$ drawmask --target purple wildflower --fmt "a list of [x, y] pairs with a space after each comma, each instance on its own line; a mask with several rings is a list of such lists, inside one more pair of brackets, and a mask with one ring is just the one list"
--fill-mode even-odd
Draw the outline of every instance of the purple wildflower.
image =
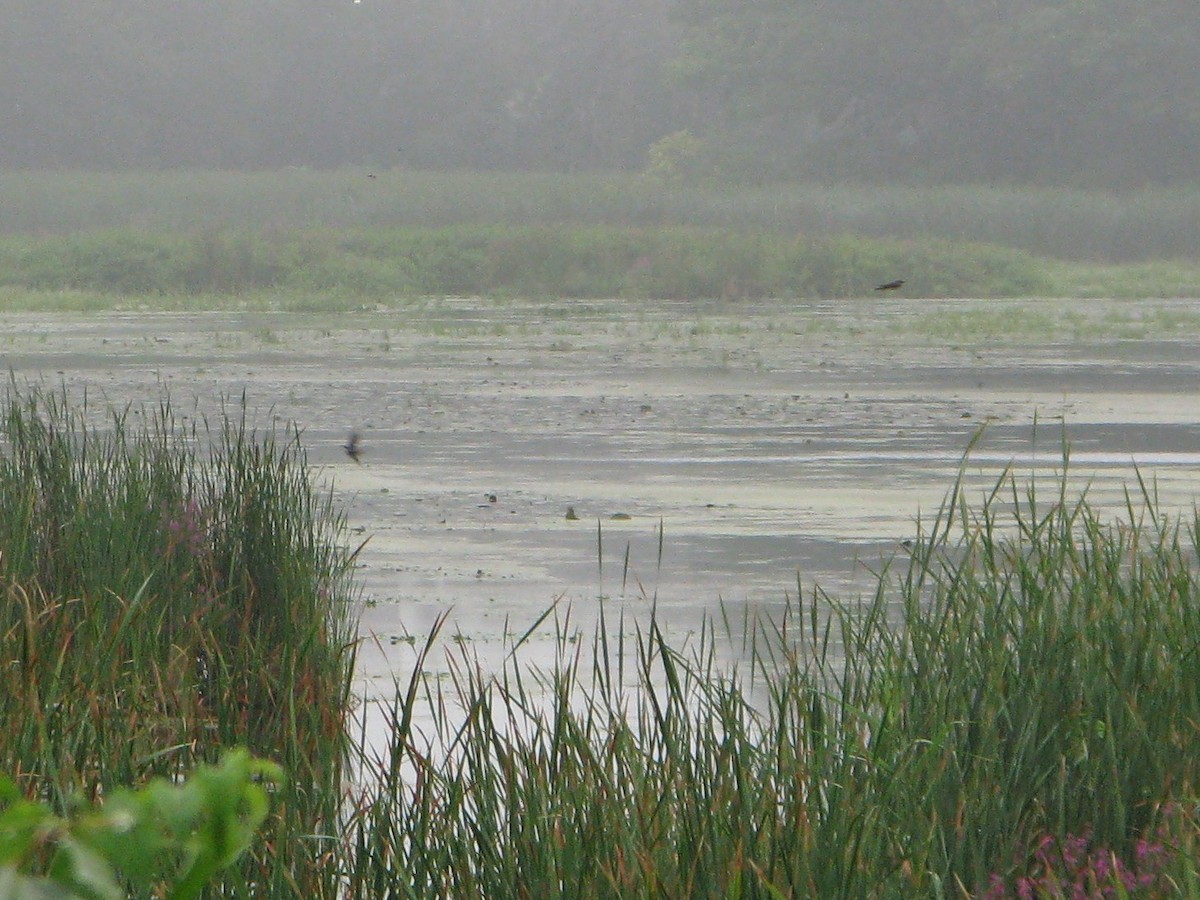
[[166, 511], [165, 516], [167, 520], [167, 532], [171, 548], [179, 548], [194, 556], [200, 555], [206, 546], [207, 538], [202, 509], [196, 499], [191, 499], [175, 510]]

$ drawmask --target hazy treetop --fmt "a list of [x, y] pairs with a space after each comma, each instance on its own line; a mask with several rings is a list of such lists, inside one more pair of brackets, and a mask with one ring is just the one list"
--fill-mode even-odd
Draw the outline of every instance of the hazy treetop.
[[678, 166], [682, 175], [979, 181], [1034, 180], [1100, 186], [1194, 179], [1200, 141], [1200, 24], [1193, 0], [741, 0], [177, 0], [12, 0], [0, 38], [0, 168], [261, 168], [291, 165], [553, 170], [641, 169], [650, 158]]

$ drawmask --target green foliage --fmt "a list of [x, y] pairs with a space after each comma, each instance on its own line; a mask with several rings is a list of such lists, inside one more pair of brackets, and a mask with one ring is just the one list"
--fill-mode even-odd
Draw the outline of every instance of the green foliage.
[[1134, 862], [1153, 844], [1159, 859], [1137, 871], [1168, 872], [1183, 896], [1197, 896], [1195, 797], [1200, 771], [1199, 580], [1196, 521], [1169, 522], [1156, 511], [1151, 494], [1131, 498], [1123, 520], [1107, 523], [1083, 501], [1067, 498], [1065, 469], [1060, 483], [1020, 485], [1008, 474], [973, 504], [960, 482], [908, 552], [882, 572], [876, 593], [857, 602], [840, 602], [815, 590], [810, 601], [789, 603], [781, 620], [724, 621], [730, 648], [710, 622], [682, 648], [669, 642], [666, 621], [639, 622], [634, 637], [606, 638], [605, 621], [587, 650], [554, 610], [561, 651], [550, 670], [529, 671], [514, 653], [494, 676], [465, 657], [452, 667], [451, 684], [427, 682], [419, 656], [411, 682], [397, 686], [388, 751], [369, 762], [377, 786], [365, 788], [352, 834], [356, 864], [347, 877], [348, 896], [526, 896], [546, 893], [593, 897], [653, 896], [842, 897], [977, 896], [991, 886], [1043, 873], [1045, 841], [1087, 834], [1092, 845]]
[[678, 227], [646, 229], [603, 227], [478, 227], [294, 233], [269, 240], [235, 235], [159, 235], [118, 233], [0, 242], [0, 256], [11, 260], [0, 277], [11, 288], [138, 295], [194, 295], [264, 291], [291, 293], [333, 291], [342, 296], [376, 299], [425, 295], [493, 295], [660, 298], [861, 296], [900, 271], [926, 296], [1027, 296], [1046, 291], [1051, 283], [1040, 275], [1037, 262], [1026, 254], [998, 247], [934, 241], [905, 242], [849, 237], [826, 239], [794, 238], [772, 233]]
[[288, 259], [289, 253], [302, 253], [305, 249], [280, 242], [269, 242], [251, 234], [205, 232], [197, 235], [121, 232], [94, 232], [67, 237], [55, 242], [22, 242], [12, 249], [21, 273], [20, 282], [23, 286], [46, 290], [99, 290], [129, 294], [220, 293], [276, 286], [284, 281], [286, 273], [298, 264], [319, 264], [319, 260]]
[[742, 178], [814, 177], [935, 182], [995, 181], [1097, 185], [1187, 182], [1195, 179], [1190, 149], [1200, 137], [1200, 104], [1191, 88], [1191, 72], [1199, 64], [1200, 26], [1181, 4], [1110, 0], [1082, 3], [1030, 0], [1002, 9], [992, 4], [910, 0], [902, 4], [843, 2], [839, 0], [681, 0], [675, 11], [684, 28], [683, 51], [672, 65], [678, 78], [709, 101], [697, 134], [724, 151], [727, 172]]
[[164, 307], [338, 309], [436, 295], [665, 298], [854, 297], [869, 294], [875, 284], [903, 275], [919, 297], [1018, 297], [1041, 296], [1116, 297], [1181, 297], [1200, 293], [1200, 271], [1194, 263], [1177, 261], [1118, 266], [1047, 260], [1000, 246], [930, 238], [890, 239], [849, 234], [816, 237], [787, 235], [773, 230], [675, 226], [648, 228], [532, 225], [302, 231], [271, 234], [101, 232], [59, 237], [0, 239], [0, 308], [94, 309], [129, 303]]
[[1045, 270], [1055, 296], [1080, 298], [1131, 297], [1174, 298], [1200, 296], [1200, 283], [1197, 279], [1196, 267], [1189, 263], [1178, 261], [1164, 261], [1156, 263], [1130, 264], [1120, 266], [1049, 262]]
[[704, 143], [688, 130], [681, 130], [672, 133], [655, 142], [647, 151], [647, 164], [643, 174], [650, 182], [662, 185], [678, 185], [701, 174], [705, 149]]
[[11, 898], [56, 897], [119, 900], [131, 889], [141, 895], [158, 889], [171, 900], [196, 898], [219, 870], [230, 866], [247, 850], [269, 813], [269, 797], [263, 781], [277, 785], [283, 781], [282, 769], [240, 750], [226, 753], [218, 765], [198, 767], [183, 784], [159, 778], [139, 789], [117, 789], [95, 810], [74, 810], [66, 819], [55, 814], [49, 805], [24, 799], [13, 780], [0, 777], [0, 895]]
[[[84, 897], [108, 897], [122, 880], [194, 891], [211, 875], [213, 896], [313, 897], [704, 896], [969, 896], [1026, 878], [1091, 877], [1045, 850], [1088, 836], [1088, 863], [1097, 873], [1109, 854], [1196, 897], [1200, 747], [1200, 517], [1170, 521], [1145, 483], [1113, 521], [1067, 493], [1069, 457], [1055, 480], [1003, 478], [976, 499], [965, 484], [969, 461], [933, 522], [919, 523], [912, 547], [882, 570], [874, 593], [855, 602], [798, 593], [778, 616], [709, 622], [680, 646], [653, 609], [648, 618], [612, 624], [605, 607], [590, 647], [560, 608], [549, 609], [526, 634], [552, 620], [558, 639], [556, 663], [544, 671], [526, 666], [518, 638], [498, 672], [487, 672], [460, 644], [447, 680], [427, 675], [426, 656], [437, 648], [439, 621], [388, 709], [379, 744], [349, 740], [354, 643], [348, 551], [337, 542], [340, 518], [313, 496], [297, 441], [257, 435], [241, 416], [227, 415], [210, 431], [178, 427], [167, 404], [141, 419], [13, 387], [4, 413], [0, 481], [0, 646], [9, 666], [0, 702], [0, 769], [17, 773], [0, 798], [0, 877], [45, 897], [44, 876]], [[236, 755], [211, 772], [202, 768], [236, 745], [280, 761], [286, 776]], [[267, 812], [255, 772], [275, 781]], [[1159, 847], [1153, 867], [1132, 865], [1148, 847]]]
[[355, 615], [342, 517], [313, 492], [297, 435], [257, 434], [243, 409], [230, 408], [214, 426], [180, 425], [168, 400], [152, 410], [96, 410], [65, 395], [13, 385], [0, 412], [5, 441], [0, 461], [0, 646], [8, 665], [5, 691], [0, 692], [0, 770], [19, 773], [23, 790], [65, 816], [79, 797], [93, 802], [155, 776], [177, 780], [232, 746], [278, 761], [287, 772], [261, 843], [219, 878], [225, 889], [246, 892], [251, 884], [275, 890], [294, 883], [301, 895], [316, 896], [330, 877], [316, 838], [336, 821], [350, 740], [347, 731]]

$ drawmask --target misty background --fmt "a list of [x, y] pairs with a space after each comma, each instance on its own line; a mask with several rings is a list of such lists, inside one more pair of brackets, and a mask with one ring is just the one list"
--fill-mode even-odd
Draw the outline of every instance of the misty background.
[[699, 178], [1028, 182], [1092, 188], [1121, 188], [1194, 181], [1200, 141], [1200, 20], [1193, 0], [1066, 2], [1062, 0], [904, 0], [295, 0], [9, 0], [0, 37], [0, 167], [7, 169], [273, 168], [286, 166], [553, 171], [645, 170]]

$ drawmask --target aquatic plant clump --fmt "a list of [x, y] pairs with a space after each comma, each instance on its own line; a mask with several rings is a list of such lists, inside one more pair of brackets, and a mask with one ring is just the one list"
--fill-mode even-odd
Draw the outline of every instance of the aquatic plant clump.
[[350, 751], [347, 733], [357, 617], [342, 518], [311, 486], [298, 434], [258, 433], [250, 424], [244, 399], [211, 424], [178, 419], [166, 398], [154, 409], [97, 410], [88, 400], [12, 383], [0, 409], [0, 630], [7, 675], [0, 701], [0, 771], [14, 773], [23, 791], [64, 811], [78, 794], [95, 801], [121, 785], [136, 785], [155, 775], [178, 779], [236, 745], [279, 763], [287, 774], [263, 844], [225, 878], [229, 882], [321, 884], [322, 859], [314, 843], [278, 839], [282, 833], [318, 834], [337, 818], [342, 773]]

